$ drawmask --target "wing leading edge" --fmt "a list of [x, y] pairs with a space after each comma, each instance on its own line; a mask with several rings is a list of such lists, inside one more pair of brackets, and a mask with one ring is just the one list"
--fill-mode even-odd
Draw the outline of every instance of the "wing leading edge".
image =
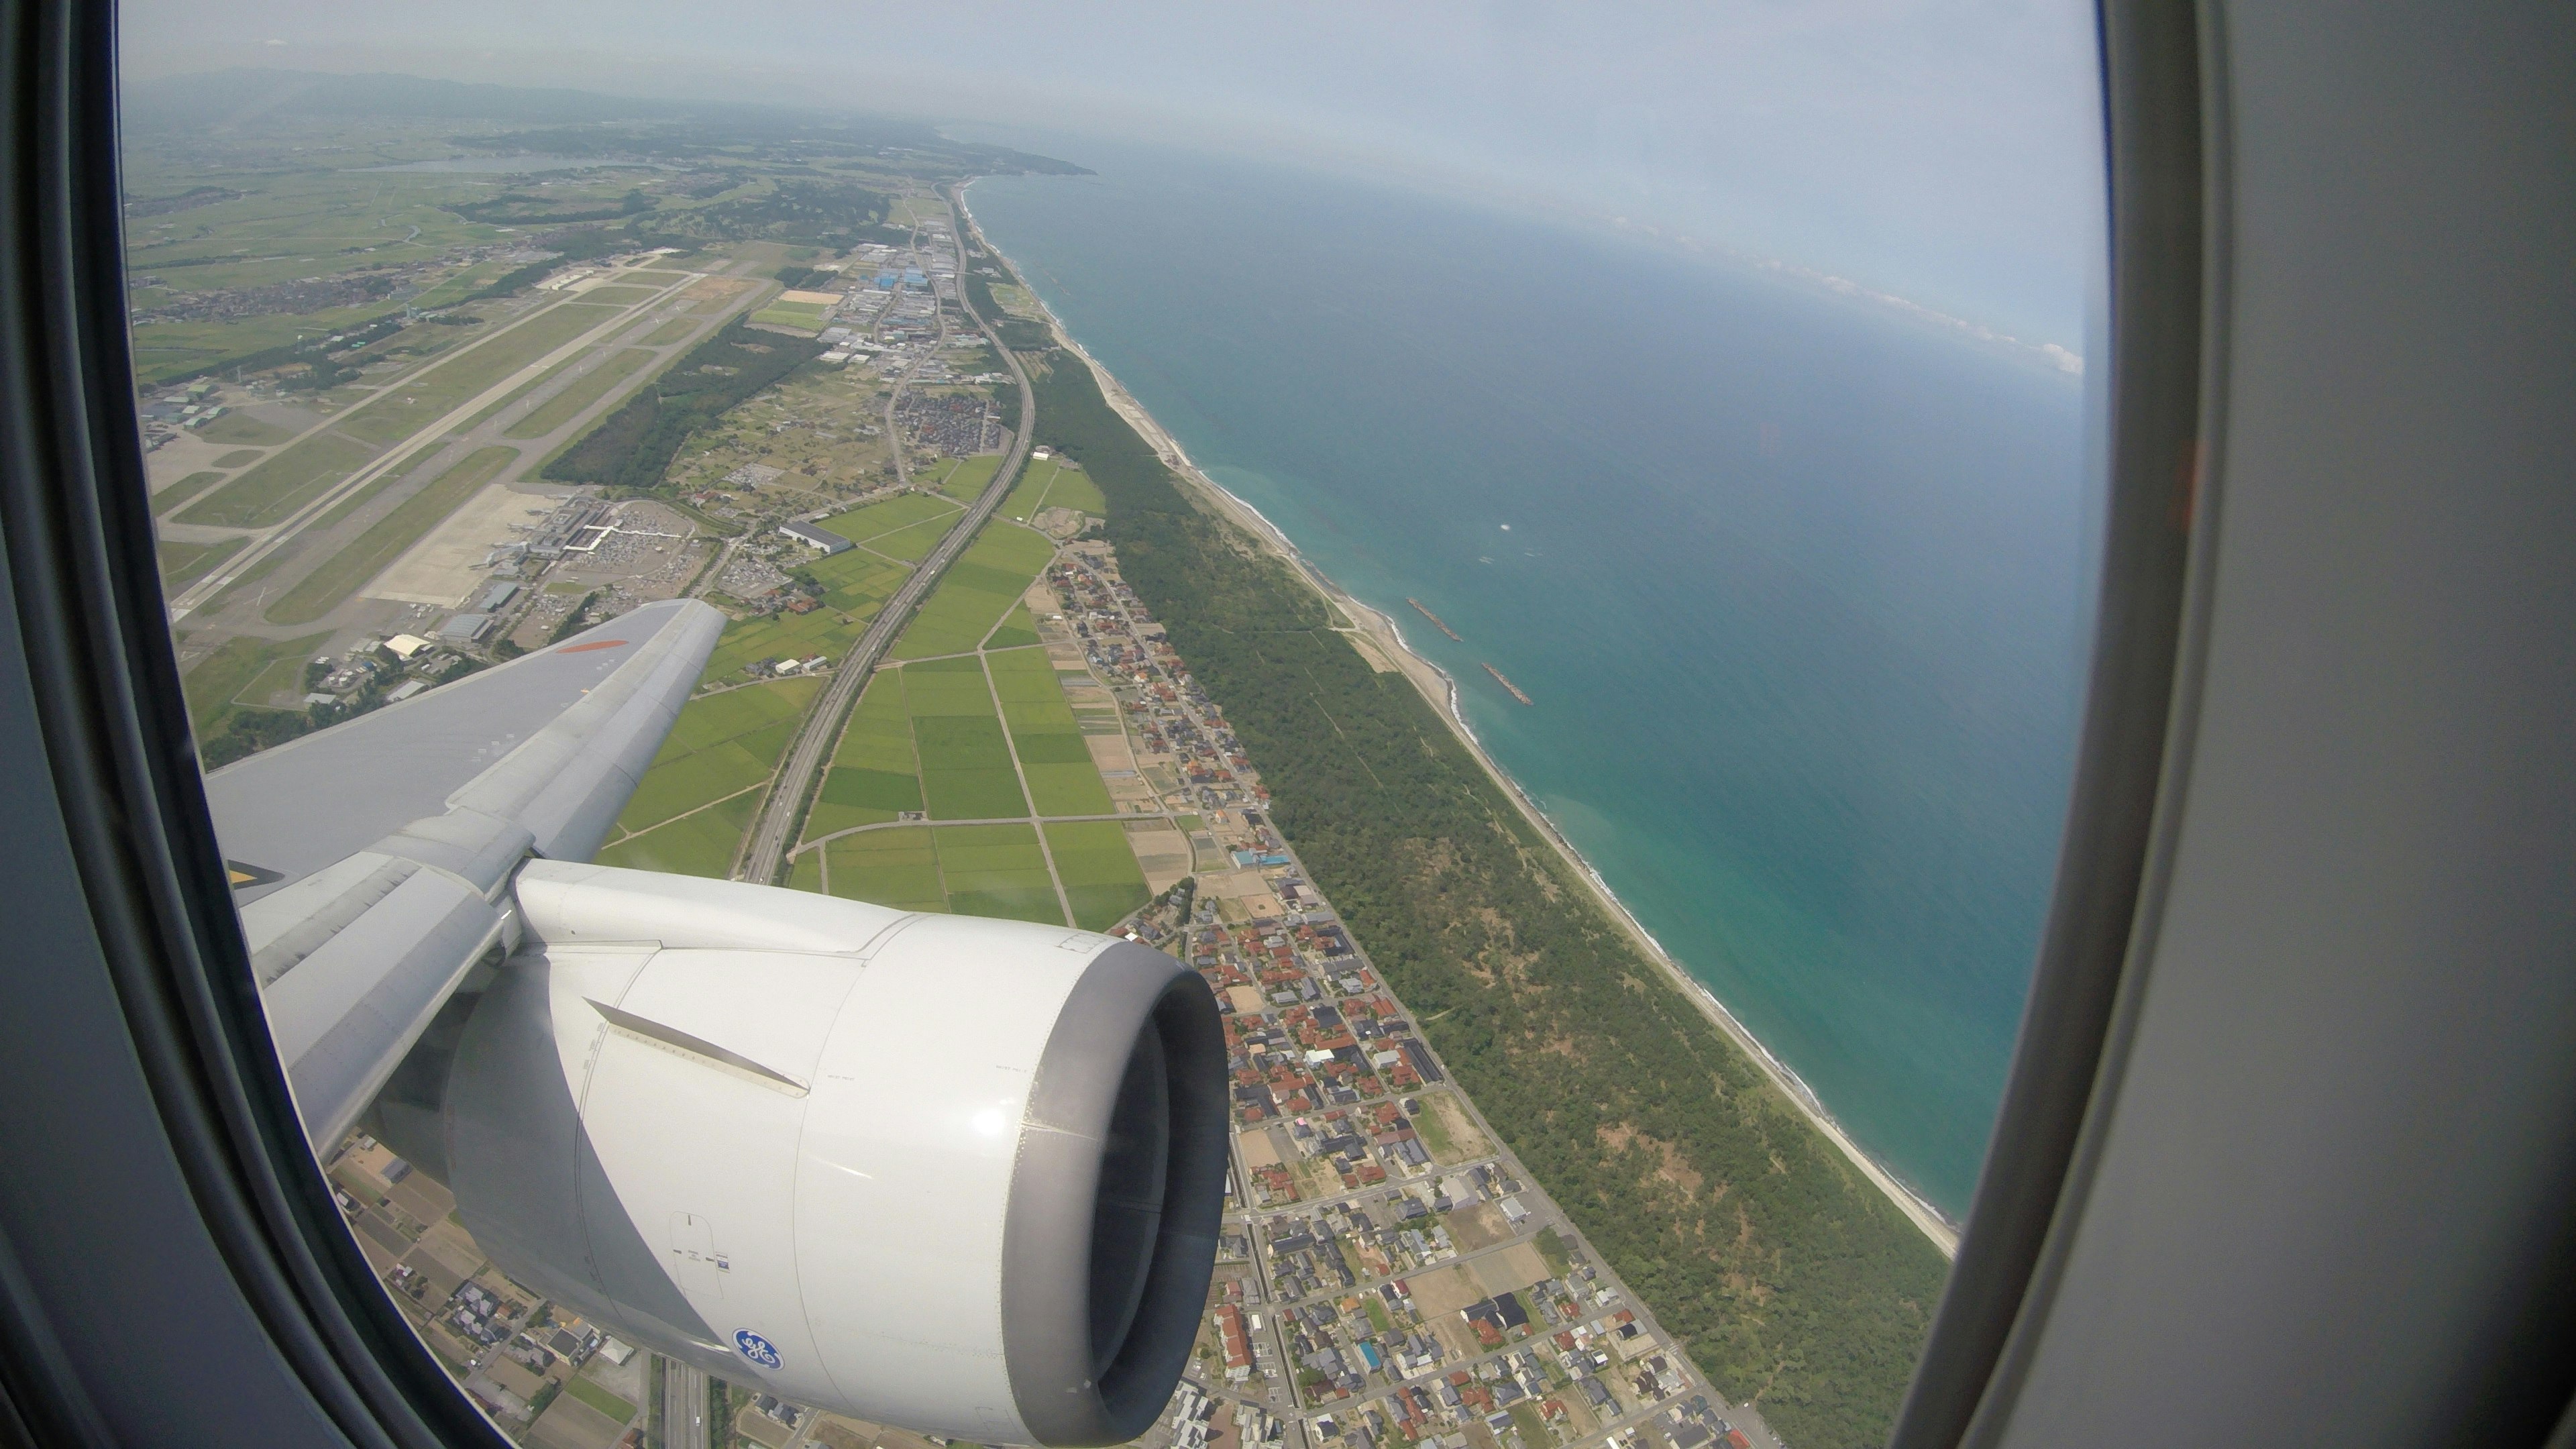
[[518, 865], [531, 856], [585, 861], [602, 842], [684, 705], [725, 622], [709, 605], [684, 600], [649, 605], [544, 651], [253, 757], [208, 776], [209, 801], [224, 853], [256, 878], [236, 893], [273, 1033], [310, 1140], [319, 1148], [346, 1132], [470, 968], [515, 946], [518, 923], [508, 887]]

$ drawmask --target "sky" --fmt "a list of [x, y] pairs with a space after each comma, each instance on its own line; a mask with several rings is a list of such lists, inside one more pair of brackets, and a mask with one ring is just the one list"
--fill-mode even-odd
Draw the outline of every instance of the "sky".
[[662, 96], [773, 100], [919, 117], [970, 132], [979, 124], [1087, 132], [1364, 171], [1586, 221], [1611, 220], [1673, 243], [1775, 261], [1837, 276], [1982, 325], [2082, 352], [2088, 294], [2100, 273], [2102, 164], [2093, 8], [2082, 0], [1718, 0], [1714, 3], [1342, 3], [1211, 5], [1199, 0], [915, 0], [909, 5], [817, 0], [443, 0], [129, 0], [120, 8], [127, 80], [240, 65], [409, 74]]

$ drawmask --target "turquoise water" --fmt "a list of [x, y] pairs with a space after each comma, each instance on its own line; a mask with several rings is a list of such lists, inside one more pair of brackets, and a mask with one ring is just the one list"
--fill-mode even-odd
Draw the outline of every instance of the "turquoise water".
[[[2068, 787], [2089, 584], [2083, 390], [2075, 381], [1853, 303], [1622, 241], [1329, 175], [1051, 136], [1019, 139], [1100, 174], [984, 179], [969, 194], [978, 220], [1075, 334], [1222, 484], [1257, 506], [1345, 588], [1396, 616], [1410, 642], [1457, 678], [1471, 725], [1664, 946], [1798, 1073], [1863, 1144], [1955, 1217], [1974, 1187], [2021, 1011]], [[1465, 638], [1454, 644], [1405, 605], [1417, 596]], [[1479, 666], [1498, 667], [1536, 701], [1518, 705]]]

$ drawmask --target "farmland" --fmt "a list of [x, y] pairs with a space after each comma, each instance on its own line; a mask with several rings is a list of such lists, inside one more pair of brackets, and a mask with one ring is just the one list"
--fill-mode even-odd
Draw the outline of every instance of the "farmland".
[[617, 821], [616, 832], [597, 857], [602, 863], [720, 877], [728, 870], [759, 791], [769, 779], [820, 683], [811, 678], [745, 686], [690, 701]]
[[948, 571], [890, 651], [890, 657], [907, 661], [974, 650], [1011, 609], [1053, 554], [1045, 537], [1008, 523], [991, 523]]

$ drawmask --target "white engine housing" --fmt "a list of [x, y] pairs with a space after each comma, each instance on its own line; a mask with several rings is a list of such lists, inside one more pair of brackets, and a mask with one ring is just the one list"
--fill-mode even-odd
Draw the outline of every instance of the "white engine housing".
[[1094, 933], [999, 921], [913, 914], [766, 887], [535, 860], [517, 882], [527, 939], [466, 1016], [444, 1083], [438, 1147], [468, 1230], [504, 1271], [638, 1342], [792, 1401], [984, 1443], [1109, 1444], [1140, 1434], [1168, 1400], [1204, 1312], [1226, 1171], [1224, 1047], [1215, 1003], [1200, 978], [1163, 954]]

